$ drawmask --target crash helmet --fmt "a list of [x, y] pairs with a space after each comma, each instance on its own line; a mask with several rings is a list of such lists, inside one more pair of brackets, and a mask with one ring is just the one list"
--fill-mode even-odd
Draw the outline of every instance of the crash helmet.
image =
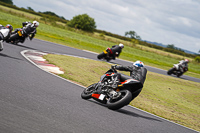
[[39, 26], [39, 22], [35, 21], [33, 21], [34, 26], [37, 27]]
[[144, 65], [142, 61], [137, 61], [133, 63], [133, 66], [138, 67], [143, 67]]
[[122, 48], [124, 48], [124, 45], [121, 43], [118, 45]]
[[12, 25], [8, 24], [7, 23], [6, 28], [8, 28], [10, 31], [11, 33], [13, 29]]
[[189, 63], [189, 60], [187, 59], [185, 59], [185, 62]]

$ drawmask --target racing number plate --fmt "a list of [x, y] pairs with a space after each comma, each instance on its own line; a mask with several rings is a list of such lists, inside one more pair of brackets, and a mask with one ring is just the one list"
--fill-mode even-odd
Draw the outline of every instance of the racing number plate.
[[106, 54], [107, 54], [107, 51], [106, 50], [102, 51]]
[[104, 94], [101, 94], [99, 97], [100, 100], [104, 100], [105, 96]]
[[19, 31], [17, 32], [19, 36], [23, 36], [22, 35], [21, 31]]

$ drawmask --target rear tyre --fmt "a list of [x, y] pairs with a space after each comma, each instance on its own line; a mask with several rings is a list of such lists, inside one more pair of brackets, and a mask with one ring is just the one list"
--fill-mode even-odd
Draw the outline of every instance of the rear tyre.
[[95, 87], [97, 83], [93, 84], [84, 89], [85, 90], [81, 93], [81, 97], [84, 99], [90, 99], [92, 95], [95, 90]]
[[178, 77], [182, 76], [183, 73], [182, 72], [178, 72], [176, 76]]
[[107, 102], [107, 107], [112, 110], [116, 110], [121, 108], [129, 104], [132, 100], [132, 93], [128, 90], [122, 90], [120, 91], [121, 95], [119, 98], [115, 99], [110, 98]]
[[172, 68], [168, 70], [167, 74], [170, 75], [172, 74], [175, 68]]
[[101, 53], [96, 57], [99, 59], [103, 59], [101, 58], [105, 57], [106, 54], [103, 52]]

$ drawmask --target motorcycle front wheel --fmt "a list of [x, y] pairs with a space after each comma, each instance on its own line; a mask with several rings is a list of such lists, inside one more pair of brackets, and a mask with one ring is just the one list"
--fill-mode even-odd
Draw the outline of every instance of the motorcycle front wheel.
[[81, 92], [81, 97], [84, 99], [90, 99], [92, 95], [95, 90], [96, 83], [94, 84], [93, 84], [84, 89], [82, 93]]
[[13, 33], [7, 41], [10, 42], [14, 42], [18, 37], [19, 39], [19, 37], [18, 33], [15, 33], [14, 35]]
[[96, 57], [99, 59], [101, 59], [107, 55], [103, 52], [101, 53]]
[[172, 74], [175, 68], [172, 68], [168, 70], [167, 74], [170, 75]]
[[128, 90], [122, 90], [118, 92], [122, 94], [118, 97], [120, 98], [115, 99], [117, 98], [113, 99], [111, 97], [107, 102], [107, 107], [112, 110], [116, 110], [121, 108], [129, 104], [132, 100], [132, 93]]

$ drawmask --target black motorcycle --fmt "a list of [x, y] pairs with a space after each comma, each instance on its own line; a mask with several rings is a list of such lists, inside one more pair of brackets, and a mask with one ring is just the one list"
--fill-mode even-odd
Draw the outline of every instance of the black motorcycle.
[[178, 77], [182, 76], [183, 74], [184, 73], [189, 70], [188, 69], [187, 67], [184, 67], [180, 64], [174, 64], [174, 66], [170, 69], [167, 71], [168, 76], [169, 75], [173, 74], [177, 76]]
[[112, 110], [116, 110], [121, 108], [129, 104], [134, 98], [138, 96], [142, 89], [143, 85], [140, 81], [134, 79], [128, 76], [124, 76], [124, 80], [119, 82], [118, 77], [117, 71], [115, 70], [113, 66], [112, 66], [110, 70], [109, 70], [103, 75], [101, 77], [99, 82], [91, 85], [89, 87], [85, 88], [83, 92], [81, 93], [81, 97], [84, 99], [88, 99], [92, 98], [101, 103], [106, 104], [108, 108]]
[[[97, 56], [98, 59], [102, 59], [107, 61], [111, 61], [109, 60], [113, 59], [113, 53], [111, 49], [109, 48], [108, 48], [105, 50]], [[117, 56], [116, 54], [115, 56]]]
[[18, 28], [13, 31], [15, 32], [12, 32], [10, 38], [5, 42], [15, 44], [21, 43], [25, 43], [24, 42], [27, 37], [29, 37], [29, 35], [25, 34], [25, 30], [24, 32], [23, 28]]

